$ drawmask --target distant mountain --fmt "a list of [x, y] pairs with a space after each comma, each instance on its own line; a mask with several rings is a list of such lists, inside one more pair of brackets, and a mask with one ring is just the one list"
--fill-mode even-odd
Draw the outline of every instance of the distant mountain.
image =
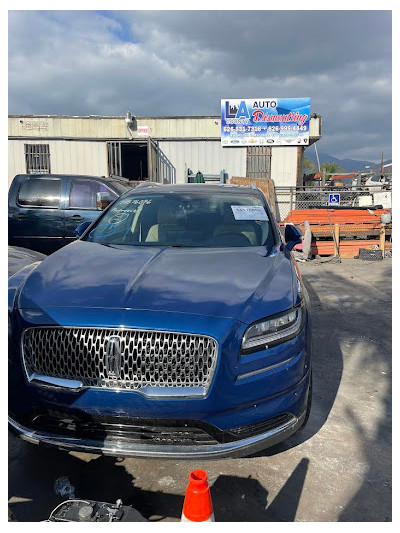
[[[381, 166], [379, 164], [369, 161], [364, 160], [346, 159], [341, 159], [326, 153], [319, 152], [319, 156], [320, 164], [325, 163], [336, 163], [347, 172], [361, 171], [365, 169], [366, 166], [370, 166], [372, 168], [378, 168]], [[305, 155], [314, 163], [317, 170], [317, 161], [314, 147], [310, 147], [305, 151]], [[385, 164], [392, 161], [388, 160]]]
[[[372, 166], [372, 170], [375, 171], [379, 172], [381, 167], [381, 166], [380, 162], [379, 164], [375, 164], [373, 168]], [[392, 159], [389, 159], [385, 161], [384, 160], [383, 165], [391, 164], [392, 163]], [[387, 169], [385, 170], [391, 170], [389, 169], [391, 168]]]

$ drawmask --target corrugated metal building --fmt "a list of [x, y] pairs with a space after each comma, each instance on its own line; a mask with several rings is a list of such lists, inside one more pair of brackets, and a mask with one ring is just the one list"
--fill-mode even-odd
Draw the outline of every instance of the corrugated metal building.
[[[79, 116], [23, 116], [9, 115], [9, 185], [15, 175], [21, 173], [49, 172], [54, 174], [119, 175], [135, 180], [148, 179], [166, 183], [185, 183], [189, 168], [195, 173], [199, 170], [206, 174], [218, 174], [223, 170], [231, 177], [271, 177], [277, 185], [291, 185], [302, 184], [302, 162], [304, 146], [248, 147], [222, 147], [220, 141], [220, 117], [135, 117], [129, 124], [124, 117]], [[321, 117], [314, 115], [310, 121], [310, 143], [316, 142], [321, 136]]]

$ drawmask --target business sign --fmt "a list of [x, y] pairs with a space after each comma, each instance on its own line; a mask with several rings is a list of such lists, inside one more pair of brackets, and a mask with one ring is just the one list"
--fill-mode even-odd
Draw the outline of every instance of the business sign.
[[248, 146], [265, 145], [269, 146], [286, 145], [309, 145], [310, 98], [262, 98], [260, 99], [249, 99], [243, 100], [237, 99], [221, 100], [221, 146]]
[[340, 204], [340, 194], [338, 193], [330, 193], [329, 196], [328, 205], [331, 206], [339, 206]]
[[148, 126], [138, 126], [137, 128], [137, 132], [138, 136], [141, 136], [148, 137], [149, 133], [149, 129]]

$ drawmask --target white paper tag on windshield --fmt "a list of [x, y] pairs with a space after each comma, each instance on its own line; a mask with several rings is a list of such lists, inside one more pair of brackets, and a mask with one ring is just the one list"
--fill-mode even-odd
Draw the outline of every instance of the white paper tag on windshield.
[[268, 220], [268, 217], [263, 206], [231, 206], [235, 220]]

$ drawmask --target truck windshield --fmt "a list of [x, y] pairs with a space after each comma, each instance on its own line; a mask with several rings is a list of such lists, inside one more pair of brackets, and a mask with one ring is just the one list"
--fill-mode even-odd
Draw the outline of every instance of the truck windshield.
[[273, 246], [275, 242], [274, 234], [267, 209], [262, 197], [257, 194], [220, 192], [212, 192], [180, 193], [176, 192], [132, 194], [121, 198], [115, 202], [99, 220], [95, 226], [83, 239], [88, 241], [108, 245], [150, 246], [227, 247]]

